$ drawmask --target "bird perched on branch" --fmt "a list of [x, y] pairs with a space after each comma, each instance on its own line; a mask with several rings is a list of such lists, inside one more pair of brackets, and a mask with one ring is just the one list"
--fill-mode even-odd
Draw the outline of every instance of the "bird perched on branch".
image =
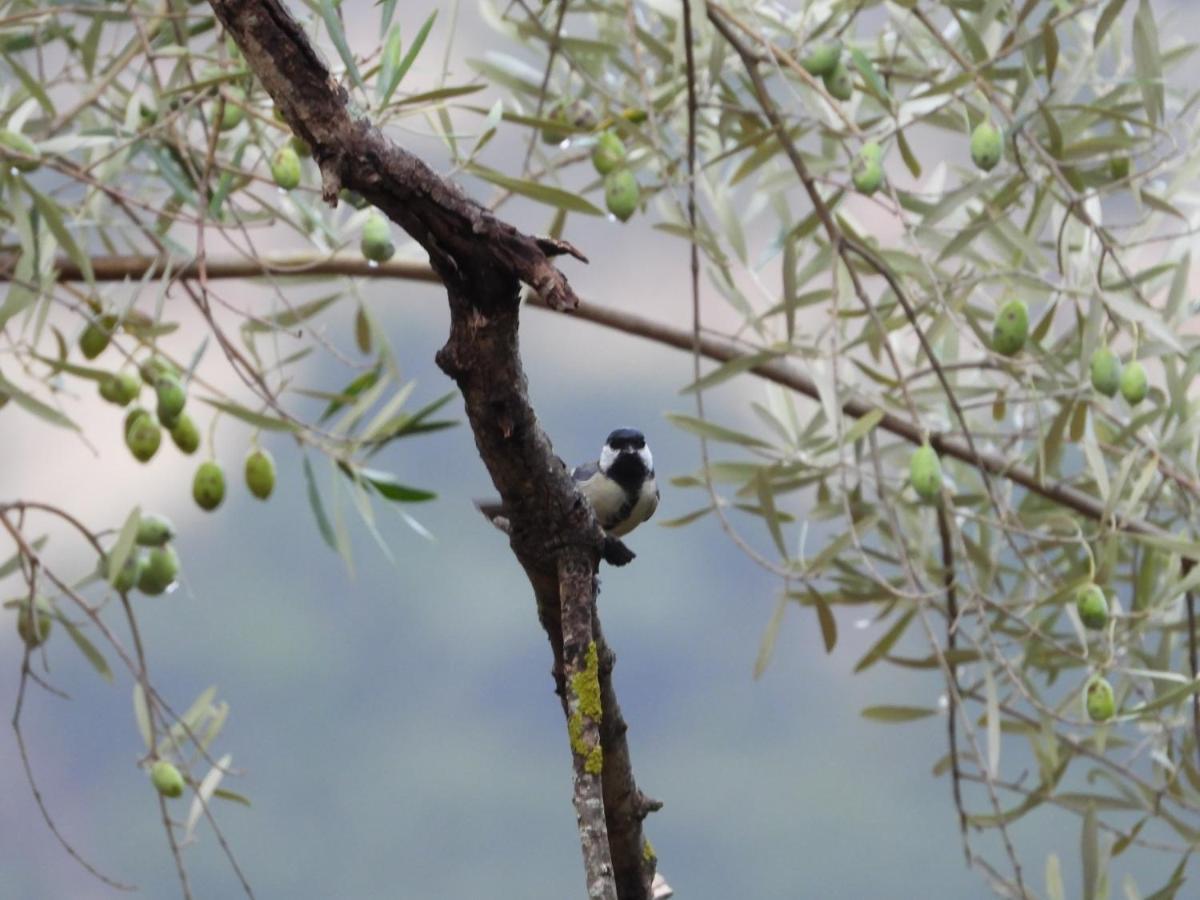
[[[575, 467], [571, 474], [578, 488], [591, 505], [600, 524], [610, 539], [605, 546], [605, 559], [613, 565], [624, 565], [635, 557], [618, 539], [652, 517], [660, 497], [655, 478], [653, 457], [642, 432], [631, 428], [619, 428], [609, 434], [597, 460]], [[509, 530], [503, 506], [498, 503], [478, 503], [479, 509], [501, 530]]]

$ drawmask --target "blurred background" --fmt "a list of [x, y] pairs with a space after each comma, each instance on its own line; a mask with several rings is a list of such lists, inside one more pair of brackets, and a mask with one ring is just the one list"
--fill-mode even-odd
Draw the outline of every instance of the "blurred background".
[[[259, 898], [506, 897], [548, 900], [580, 896], [583, 882], [572, 805], [569, 749], [528, 584], [506, 542], [471, 505], [492, 491], [466, 425], [389, 447], [376, 464], [440, 495], [432, 503], [405, 507], [433, 536], [426, 539], [386, 507], [378, 519], [394, 565], [353, 520], [354, 573], [326, 546], [313, 523], [296, 445], [282, 436], [263, 438], [281, 466], [276, 493], [265, 505], [248, 496], [239, 475], [249, 430], [227, 422], [217, 435], [218, 455], [230, 477], [229, 497], [215, 513], [200, 512], [189, 496], [194, 462], [166, 447], [147, 467], [134, 462], [120, 441], [120, 413], [82, 392], [71, 412], [86, 429], [86, 442], [9, 407], [0, 415], [0, 495], [62, 504], [94, 528], [118, 527], [134, 504], [173, 518], [184, 568], [181, 589], [161, 597], [135, 597], [153, 678], [177, 710], [213, 683], [233, 710], [213, 753], [231, 753], [240, 776], [224, 785], [251, 798], [252, 808], [216, 802], [218, 820]], [[627, 539], [639, 558], [628, 569], [603, 569], [600, 614], [618, 661], [615, 675], [639, 785], [666, 806], [646, 822], [662, 871], [680, 898], [989, 897], [985, 881], [965, 866], [948, 779], [930, 771], [946, 751], [944, 715], [901, 726], [870, 723], [858, 711], [876, 703], [937, 706], [940, 678], [881, 665], [852, 678], [853, 667], [883, 629], [838, 610], [839, 646], [827, 656], [812, 611], [787, 607], [771, 664], [757, 681], [751, 672], [781, 585], [739, 553], [710, 517], [676, 530], [658, 524], [703, 505], [701, 494], [671, 488], [668, 479], [699, 467], [698, 444], [665, 421], [664, 412], [693, 412], [690, 356], [558, 315], [530, 309], [521, 324], [532, 400], [559, 454], [572, 463], [595, 458], [609, 429], [640, 426], [654, 451], [664, 498], [656, 518]], [[152, 790], [136, 762], [143, 750], [123, 672], [108, 686], [61, 636], [49, 643], [50, 682], [70, 695], [69, 702], [32, 687], [22, 719], [41, 790], [60, 830], [84, 857], [152, 899], [180, 895]], [[690, 328], [686, 246], [639, 217], [628, 224], [574, 217], [566, 234], [593, 262], [563, 266], [584, 298]], [[86, 900], [118, 896], [71, 860], [42, 823], [9, 730], [0, 741], [0, 897], [15, 900]], [[440, 288], [403, 282], [361, 283], [361, 292], [416, 387], [413, 408], [454, 388], [432, 362], [449, 320]], [[1041, 810], [1013, 828], [1029, 883], [1040, 889], [1047, 853], [1060, 855], [1069, 896], [1078, 895], [1079, 834], [1074, 819]], [[197, 898], [239, 897], [240, 889], [211, 832], [203, 827], [185, 854]], [[743, 377], [707, 396], [712, 418], [753, 428], [748, 403], [765, 398], [762, 384]], [[451, 71], [462, 80], [493, 38], [463, 4]], [[15, 702], [22, 648], [12, 627], [0, 630], [0, 706]], [[445, 171], [445, 148], [416, 120], [392, 136]], [[1157, 859], [1128, 855], [1116, 866], [1151, 891], [1167, 878]], [[173, 297], [167, 311], [186, 325], [169, 340], [184, 358], [200, 340], [199, 322]], [[524, 137], [498, 137], [487, 161], [501, 170], [520, 169]], [[321, 317], [313, 326], [335, 345], [353, 346], [348, 310]], [[81, 547], [57, 540], [51, 556], [77, 578], [94, 564]], [[547, 228], [546, 209], [517, 202], [504, 215], [528, 232]], [[445, 8], [422, 63], [434, 78], [451, 24]], [[335, 391], [345, 380], [332, 364], [313, 363], [306, 384]], [[402, 4], [398, 15], [411, 35], [437, 3]], [[375, 41], [373, 3], [362, 22], [349, 36], [360, 47]], [[219, 383], [223, 362], [210, 350], [206, 373]], [[767, 539], [755, 520], [735, 520], [757, 539]], [[250, 304], [259, 288], [224, 287]], [[468, 179], [466, 189], [484, 199], [491, 189]], [[809, 531], [810, 553], [820, 551], [821, 530]], [[445, 411], [462, 419], [457, 397]]]

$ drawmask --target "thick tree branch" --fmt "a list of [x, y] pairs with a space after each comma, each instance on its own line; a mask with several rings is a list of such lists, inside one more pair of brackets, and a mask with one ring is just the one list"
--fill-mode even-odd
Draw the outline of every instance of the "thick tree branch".
[[[480, 455], [506, 508], [512, 548], [533, 583], [539, 602], [539, 614], [554, 649], [556, 682], [565, 692], [568, 716], [583, 714], [579, 744], [588, 752], [575, 754], [577, 808], [590, 897], [617, 898], [617, 885], [631, 885], [618, 895], [624, 900], [649, 899], [653, 868], [642, 865], [640, 820], [633, 821], [631, 835], [606, 834], [601, 775], [632, 786], [633, 775], [601, 760], [628, 761], [628, 748], [605, 746], [599, 728], [601, 690], [597, 643], [594, 633], [595, 579], [605, 537], [538, 422], [529, 400], [518, 348], [520, 284], [529, 284], [554, 309], [573, 309], [580, 302], [551, 258], [566, 253], [583, 257], [565, 242], [529, 237], [499, 220], [411, 154], [389, 142], [367, 119], [352, 116], [347, 97], [298, 24], [278, 0], [210, 0], [213, 9], [295, 133], [309, 144], [322, 171], [324, 199], [335, 204], [342, 186], [357, 191], [401, 226], [429, 255], [431, 266], [447, 289], [451, 315], [450, 337], [437, 355], [438, 365], [458, 384]], [[635, 858], [622, 850], [632, 844], [640, 849]]]

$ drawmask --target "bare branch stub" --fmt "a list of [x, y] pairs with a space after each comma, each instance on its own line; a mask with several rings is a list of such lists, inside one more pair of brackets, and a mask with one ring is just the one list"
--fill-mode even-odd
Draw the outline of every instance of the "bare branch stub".
[[583, 254], [566, 242], [528, 236], [493, 215], [410, 153], [389, 142], [367, 119], [351, 116], [347, 97], [300, 27], [278, 0], [210, 0], [215, 12], [295, 133], [310, 145], [322, 172], [325, 198], [334, 203], [341, 187], [357, 191], [397, 223], [428, 252], [432, 268], [446, 286], [451, 314], [450, 337], [437, 355], [438, 365], [459, 385], [478, 450], [505, 506], [512, 548], [534, 587], [539, 616], [553, 649], [556, 687], [568, 711], [572, 677], [584, 673], [591, 657], [603, 713], [593, 723], [604, 765], [577, 783], [576, 799], [590, 894], [624, 900], [649, 900], [655, 863], [642, 837], [641, 820], [654, 805], [637, 790], [611, 677], [612, 655], [602, 640], [595, 614], [596, 574], [605, 544], [603, 533], [541, 427], [530, 404], [518, 344], [520, 288], [526, 283], [553, 309], [574, 309], [580, 302], [551, 257], [567, 255], [583, 260]]

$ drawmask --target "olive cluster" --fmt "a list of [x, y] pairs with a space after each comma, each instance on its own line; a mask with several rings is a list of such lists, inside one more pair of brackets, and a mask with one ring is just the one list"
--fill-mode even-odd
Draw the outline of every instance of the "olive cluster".
[[[195, 453], [201, 443], [199, 429], [187, 410], [187, 390], [180, 372], [170, 363], [156, 355], [142, 363], [137, 372], [123, 371], [110, 373], [99, 381], [99, 394], [107, 401], [128, 408], [123, 425], [126, 445], [137, 461], [148, 463], [159, 451], [165, 429], [180, 452], [190, 455]], [[223, 469], [215, 460], [206, 460], [198, 466], [193, 478], [192, 492], [195, 502], [206, 511], [214, 510], [223, 502], [226, 487]], [[245, 483], [253, 496], [265, 500], [272, 494], [275, 482], [275, 462], [267, 451], [253, 446], [245, 459], [244, 468]], [[85, 357], [93, 360], [106, 349], [114, 332], [119, 326], [115, 315], [99, 315], [90, 320], [79, 338], [80, 349]], [[144, 386], [149, 386], [154, 392], [156, 400], [154, 413], [137, 404]]]

